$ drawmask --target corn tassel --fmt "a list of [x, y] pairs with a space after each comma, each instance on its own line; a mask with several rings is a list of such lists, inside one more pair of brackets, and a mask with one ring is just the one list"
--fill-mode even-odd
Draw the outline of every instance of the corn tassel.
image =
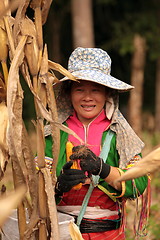
[[[69, 141], [66, 143], [66, 148], [67, 162], [70, 161], [70, 157], [72, 153], [73, 144]], [[79, 169], [78, 162], [78, 160], [74, 160], [73, 162], [73, 166], [72, 164], [71, 169]], [[82, 186], [82, 183], [80, 183], [76, 185], [72, 188], [75, 190], [79, 190]]]

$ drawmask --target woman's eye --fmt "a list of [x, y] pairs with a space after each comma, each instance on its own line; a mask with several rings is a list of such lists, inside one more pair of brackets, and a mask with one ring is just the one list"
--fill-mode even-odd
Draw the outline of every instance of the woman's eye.
[[79, 91], [83, 91], [83, 89], [79, 88], [77, 88], [76, 91], [81, 92]]
[[93, 89], [92, 91], [95, 92], [99, 92], [101, 90], [97, 89]]

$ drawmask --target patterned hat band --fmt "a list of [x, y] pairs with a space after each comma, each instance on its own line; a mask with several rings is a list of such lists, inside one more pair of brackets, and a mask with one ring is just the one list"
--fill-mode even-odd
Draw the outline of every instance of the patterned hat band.
[[[86, 80], [95, 82], [116, 90], [121, 91], [127, 91], [133, 89], [134, 87], [118, 79], [113, 77], [110, 75], [111, 69], [111, 60], [109, 56], [104, 50], [97, 48], [85, 48], [77, 47], [72, 53], [69, 59], [68, 64], [68, 69], [72, 74], [74, 76], [78, 79], [81, 80]], [[64, 81], [70, 78], [64, 77], [61, 81]]]

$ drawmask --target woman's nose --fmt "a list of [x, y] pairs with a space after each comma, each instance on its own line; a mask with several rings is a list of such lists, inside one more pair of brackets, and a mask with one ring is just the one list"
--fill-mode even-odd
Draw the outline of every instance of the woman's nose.
[[86, 91], [84, 95], [84, 100], [88, 101], [92, 99], [92, 95], [90, 91]]

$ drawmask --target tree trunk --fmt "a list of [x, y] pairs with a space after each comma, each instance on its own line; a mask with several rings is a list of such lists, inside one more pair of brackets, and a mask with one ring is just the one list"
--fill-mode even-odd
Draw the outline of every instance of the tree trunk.
[[157, 132], [160, 131], [160, 58], [157, 59], [156, 75], [156, 88], [155, 92], [156, 90], [155, 97], [155, 129]]
[[[155, 130], [156, 132], [160, 131], [160, 57], [157, 58], [156, 73], [156, 78], [155, 95]], [[159, 29], [159, 30], [158, 34], [159, 33], [157, 37], [158, 39], [160, 36], [160, 12], [159, 7], [157, 7], [157, 13], [156, 11], [158, 25]], [[160, 0], [155, 0], [156, 6], [158, 6], [159, 6], [160, 2]]]
[[142, 130], [142, 109], [143, 93], [144, 73], [145, 60], [146, 52], [146, 42], [144, 38], [137, 34], [136, 34], [133, 41], [134, 47], [134, 51], [132, 60], [131, 79], [131, 85], [135, 86], [135, 89], [132, 90], [130, 94], [129, 105], [129, 122], [137, 134], [140, 135]]
[[[48, 28], [47, 30], [50, 35], [50, 42], [51, 46], [50, 47], [51, 51], [49, 53], [49, 58], [53, 61], [60, 63], [61, 63], [61, 59], [60, 42], [60, 29], [61, 21], [60, 17], [56, 16], [58, 15], [54, 13], [52, 9], [51, 10], [48, 19], [49, 25], [48, 23]], [[51, 26], [53, 27], [50, 27]]]
[[94, 34], [93, 25], [92, 6], [92, 0], [72, 0], [71, 3], [72, 18], [73, 36], [73, 46], [74, 48], [79, 47], [94, 47]]

